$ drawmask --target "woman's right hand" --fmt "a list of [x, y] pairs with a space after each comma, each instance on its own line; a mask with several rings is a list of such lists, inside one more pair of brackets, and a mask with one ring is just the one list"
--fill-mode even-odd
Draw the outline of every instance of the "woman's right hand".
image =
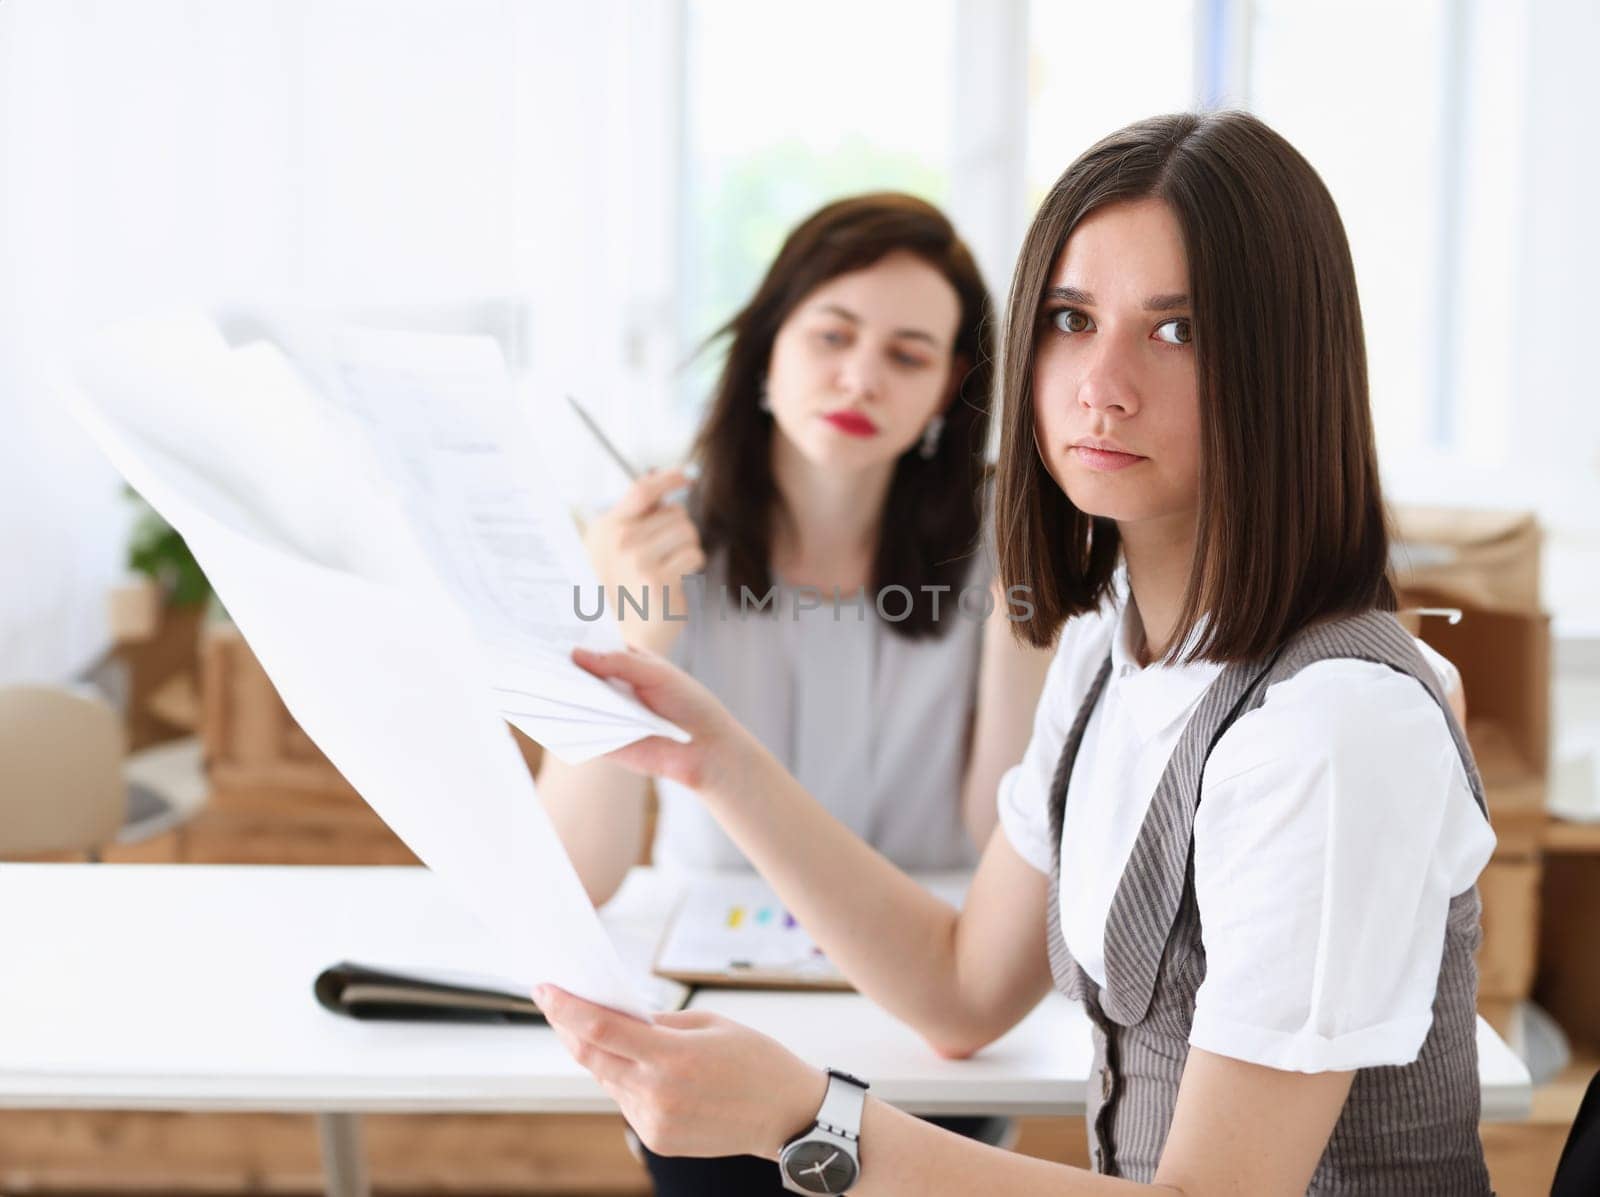
[[[688, 477], [679, 470], [653, 471], [640, 477], [609, 512], [589, 523], [583, 539], [608, 604], [616, 614], [623, 639], [630, 646], [664, 654], [671, 648], [683, 626], [682, 618], [664, 619], [670, 587], [670, 608], [676, 617], [688, 613], [689, 603], [681, 578], [705, 567], [705, 557], [698, 533], [683, 504], [663, 502], [667, 494], [690, 485]], [[624, 607], [619, 597], [619, 587], [641, 606], [648, 604], [649, 619], [641, 618], [634, 607]]]
[[673, 723], [691, 736], [689, 744], [658, 736], [647, 737], [607, 754], [605, 758], [634, 772], [653, 777], [664, 777], [703, 795], [749, 792], [764, 757], [770, 758], [758, 741], [733, 717], [710, 690], [659, 655], [635, 648], [617, 652], [598, 652], [576, 647], [572, 654], [575, 663], [598, 678], [625, 682], [648, 709]]

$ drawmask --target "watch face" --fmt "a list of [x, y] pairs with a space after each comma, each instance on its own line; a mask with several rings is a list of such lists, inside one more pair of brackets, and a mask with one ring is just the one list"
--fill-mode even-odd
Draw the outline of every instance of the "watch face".
[[825, 1140], [806, 1140], [795, 1144], [783, 1153], [782, 1164], [785, 1173], [791, 1182], [808, 1192], [823, 1194], [842, 1194], [854, 1183], [857, 1173], [856, 1162], [846, 1150]]

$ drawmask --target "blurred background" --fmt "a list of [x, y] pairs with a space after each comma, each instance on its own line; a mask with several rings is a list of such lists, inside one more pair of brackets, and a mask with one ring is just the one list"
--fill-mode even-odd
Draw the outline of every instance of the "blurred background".
[[868, 188], [905, 188], [948, 207], [1000, 294], [1033, 206], [1069, 161], [1105, 131], [1154, 112], [1226, 105], [1250, 108], [1288, 135], [1326, 178], [1348, 226], [1360, 276], [1383, 460], [1392, 497], [1535, 509], [1546, 529], [1544, 596], [1562, 646], [1600, 636], [1600, 414], [1591, 298], [1600, 269], [1600, 175], [1592, 129], [1600, 103], [1600, 8], [1586, 0], [1130, 0], [815, 0], [803, 6], [744, 0], [198, 2], [11, 1], [0, 7], [0, 564], [0, 681], [71, 676], [105, 648], [104, 591], [125, 568], [129, 502], [59, 409], [51, 377], [64, 347], [108, 317], [154, 308], [310, 313], [497, 336], [574, 502], [606, 502], [623, 480], [568, 419], [560, 395], [580, 395], [633, 459], [662, 464], [682, 454], [718, 359], [695, 350], [748, 292], [788, 226], [824, 199]]

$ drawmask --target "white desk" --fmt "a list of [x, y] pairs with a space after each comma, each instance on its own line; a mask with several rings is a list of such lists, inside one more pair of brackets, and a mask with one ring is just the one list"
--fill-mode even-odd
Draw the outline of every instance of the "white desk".
[[[359, 1194], [365, 1187], [356, 1116], [363, 1112], [596, 1112], [614, 1108], [599, 1086], [569, 1059], [549, 1030], [540, 1027], [363, 1023], [330, 1015], [314, 1001], [310, 984], [322, 967], [339, 959], [482, 969], [483, 933], [471, 919], [448, 904], [422, 869], [5, 864], [0, 876], [0, 1107], [315, 1112], [321, 1120], [330, 1193]], [[1091, 1058], [1088, 1021], [1075, 1005], [1053, 995], [1010, 1034], [969, 1061], [940, 1060], [913, 1033], [856, 995], [723, 992], [700, 993], [694, 1005], [727, 1014], [779, 1039], [812, 1063], [852, 1068], [872, 1080], [875, 1094], [914, 1113], [1081, 1113]], [[629, 959], [646, 960], [670, 910], [674, 884], [641, 870], [606, 911], [606, 923]], [[1531, 1100], [1528, 1074], [1502, 1041], [1480, 1020], [1479, 1041], [1485, 1120], [1523, 1118]]]

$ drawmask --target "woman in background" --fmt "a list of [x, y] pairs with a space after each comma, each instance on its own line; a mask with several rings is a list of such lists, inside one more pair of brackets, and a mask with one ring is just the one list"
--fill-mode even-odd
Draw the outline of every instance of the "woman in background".
[[[1021, 609], [993, 592], [994, 558], [983, 540], [991, 362], [990, 302], [975, 261], [942, 212], [908, 195], [872, 193], [826, 205], [792, 231], [752, 298], [727, 324], [728, 355], [691, 458], [700, 471], [686, 508], [666, 499], [690, 480], [678, 470], [648, 474], [586, 532], [586, 543], [610, 604], [621, 586], [636, 598], [649, 589], [649, 621], [622, 608], [619, 628], [630, 645], [665, 655], [701, 683], [847, 828], [904, 870], [970, 868], [995, 825], [999, 776], [1022, 755], [1049, 653], [1013, 638], [1007, 616]], [[648, 781], [606, 760], [573, 767], [548, 758], [538, 780], [542, 798], [593, 901], [606, 901], [642, 853]], [[663, 777], [652, 857], [658, 868], [749, 869], [743, 855], [687, 787]], [[698, 1161], [649, 1158], [660, 1193], [778, 1192], [780, 1179], [769, 1160]], [[945, 1124], [995, 1138], [994, 1120], [950, 1119]]]

